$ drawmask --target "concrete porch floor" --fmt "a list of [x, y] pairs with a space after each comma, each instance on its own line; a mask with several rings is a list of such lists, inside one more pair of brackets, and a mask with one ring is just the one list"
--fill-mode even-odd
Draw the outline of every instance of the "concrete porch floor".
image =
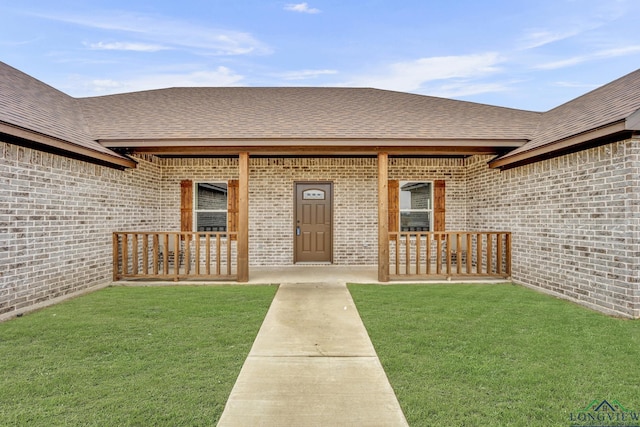
[[[379, 283], [377, 279], [377, 266], [347, 266], [325, 265], [293, 265], [289, 266], [265, 267], [249, 267], [249, 284], [254, 285], [268, 284], [307, 283], [364, 283], [368, 284]], [[199, 285], [246, 284], [234, 281], [220, 280], [211, 281], [206, 279], [196, 280], [179, 280], [133, 279], [116, 281], [111, 284], [116, 285], [133, 286], [140, 285], [144, 286], [161, 285]]]
[[274, 284], [297, 283], [378, 283], [376, 266], [347, 266], [325, 265], [291, 265], [293, 266], [270, 267], [250, 267], [249, 274], [249, 284]]
[[508, 283], [509, 280], [494, 278], [481, 279], [477, 278], [471, 278], [465, 279], [453, 278], [449, 280], [441, 278], [435, 279], [419, 279], [397, 280], [386, 282], [379, 282], [377, 266], [307, 265], [291, 265], [293, 266], [269, 267], [250, 267], [249, 274], [249, 284], [274, 284], [297, 283], [333, 283], [378, 284], [391, 285], [395, 284], [444, 283]]
[[[314, 265], [304, 264], [297, 265], [270, 267], [253, 266], [249, 268], [249, 284], [255, 285], [266, 284], [281, 284], [294, 283], [298, 284], [311, 283], [328, 283], [381, 284], [385, 285], [404, 284], [468, 283], [480, 284], [485, 283], [510, 283], [509, 279], [472, 277], [466, 278], [443, 278], [394, 280], [387, 282], [378, 282], [377, 266], [365, 265], [355, 266], [333, 265]], [[187, 280], [174, 281], [168, 280], [142, 279], [144, 280], [122, 280], [110, 283], [114, 285], [125, 286], [151, 286], [200, 285], [243, 284], [235, 281]]]

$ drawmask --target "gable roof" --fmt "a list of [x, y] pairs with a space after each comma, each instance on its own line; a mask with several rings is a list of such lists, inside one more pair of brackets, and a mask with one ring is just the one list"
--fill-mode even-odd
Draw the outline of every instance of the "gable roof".
[[547, 157], [582, 148], [598, 140], [626, 134], [640, 130], [640, 69], [551, 110], [543, 114], [531, 141], [491, 162], [491, 167], [501, 167], [517, 165], [534, 159]]
[[18, 70], [0, 62], [0, 132], [17, 138], [31, 141], [51, 149], [83, 157], [91, 157], [110, 163], [132, 167], [132, 162], [97, 143], [90, 134], [77, 100], [49, 86]]

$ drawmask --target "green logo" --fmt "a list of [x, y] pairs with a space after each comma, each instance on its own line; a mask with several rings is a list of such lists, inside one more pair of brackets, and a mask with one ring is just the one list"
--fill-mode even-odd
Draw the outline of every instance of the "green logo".
[[583, 409], [570, 413], [571, 427], [607, 427], [611, 426], [630, 427], [640, 427], [640, 413], [629, 409], [624, 406], [617, 400], [608, 401], [595, 399]]

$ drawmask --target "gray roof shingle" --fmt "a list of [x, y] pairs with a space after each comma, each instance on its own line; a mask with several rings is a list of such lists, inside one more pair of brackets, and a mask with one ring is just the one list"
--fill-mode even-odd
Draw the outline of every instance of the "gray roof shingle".
[[102, 139], [337, 139], [527, 139], [537, 123], [540, 113], [382, 90], [361, 88], [269, 88], [224, 87], [220, 88], [174, 88], [79, 99], [94, 138]]
[[583, 133], [625, 120], [640, 109], [640, 69], [545, 113], [526, 111], [434, 97], [367, 88], [251, 88], [247, 87], [199, 88], [172, 88], [87, 98], [73, 98], [0, 61], [0, 123], [44, 135], [104, 155], [123, 158], [96, 141], [103, 140], [145, 141], [252, 140], [302, 140], [379, 140], [388, 146], [406, 141], [530, 140], [526, 144], [504, 155], [501, 159], [534, 151]]
[[110, 150], [100, 145], [90, 134], [82, 113], [78, 100], [73, 98], [6, 64], [0, 62], [0, 121], [8, 124], [67, 142], [81, 147], [112, 156], [121, 157]]
[[503, 156], [503, 159], [528, 151], [551, 144], [582, 133], [624, 120], [640, 109], [640, 69], [600, 87], [584, 95], [542, 114], [538, 127], [531, 141]]

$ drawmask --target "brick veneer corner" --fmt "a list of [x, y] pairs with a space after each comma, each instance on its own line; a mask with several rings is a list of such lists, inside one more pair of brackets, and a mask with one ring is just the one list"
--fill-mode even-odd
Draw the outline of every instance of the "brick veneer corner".
[[487, 168], [488, 157], [477, 156], [467, 160], [467, 228], [472, 230], [505, 229], [513, 232], [513, 278], [516, 282], [560, 296], [609, 314], [634, 318], [640, 317], [640, 139], [635, 138], [500, 172]]

